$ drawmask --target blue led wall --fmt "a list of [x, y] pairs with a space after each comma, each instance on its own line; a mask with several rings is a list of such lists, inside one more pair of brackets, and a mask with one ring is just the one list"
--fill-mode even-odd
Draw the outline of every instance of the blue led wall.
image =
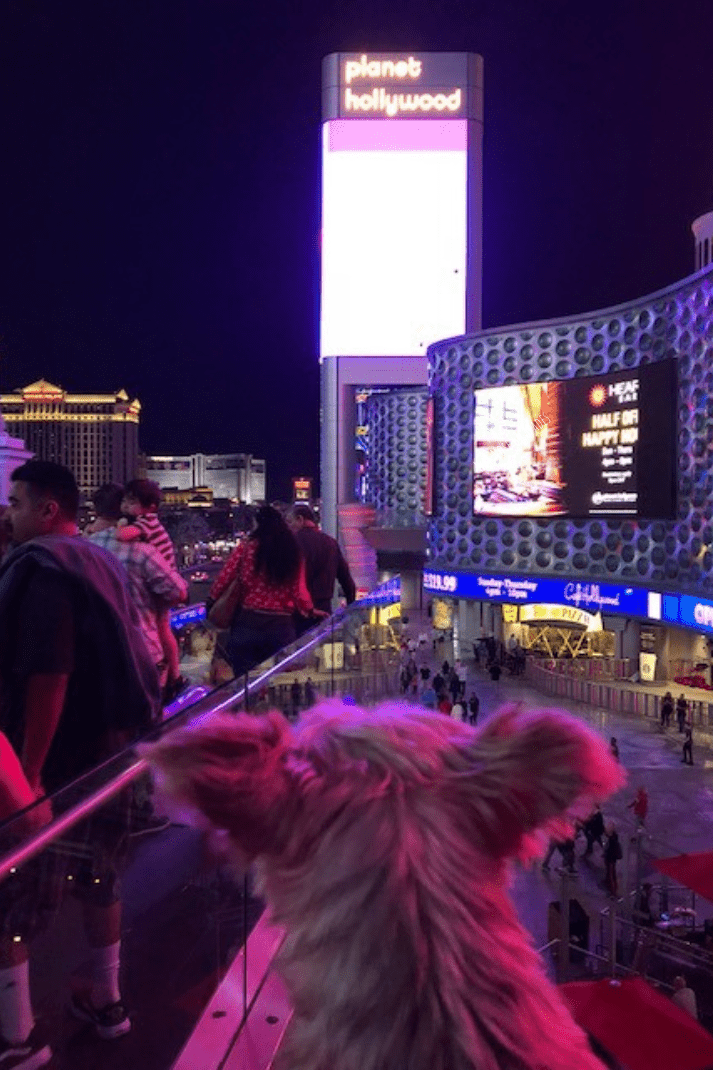
[[[713, 594], [713, 272], [709, 269], [670, 288], [637, 301], [586, 315], [486, 332], [440, 342], [429, 347], [430, 387], [435, 403], [434, 450], [434, 514], [430, 527], [430, 561], [435, 568], [539, 576], [558, 574], [580, 580], [599, 577], [671, 591]], [[633, 368], [674, 357], [678, 365], [677, 430], [677, 519], [652, 519], [475, 518], [472, 491], [474, 391], [482, 387], [589, 376]]]

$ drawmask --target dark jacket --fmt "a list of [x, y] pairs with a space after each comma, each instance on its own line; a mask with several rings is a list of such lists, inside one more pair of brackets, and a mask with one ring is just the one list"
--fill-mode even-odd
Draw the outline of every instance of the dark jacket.
[[[96, 666], [97, 689], [93, 728], [94, 737], [105, 740], [134, 737], [149, 728], [160, 707], [158, 675], [144, 639], [122, 565], [112, 554], [79, 537], [47, 536], [24, 543], [10, 554], [0, 569], [0, 662], [5, 666], [13, 651], [13, 627], [26, 585], [38, 570], [56, 570], [69, 578], [76, 615], [77, 649]], [[95, 760], [108, 756], [105, 749]], [[72, 776], [83, 770], [73, 769]]]
[[618, 833], [614, 832], [608, 837], [604, 853], [604, 861], [608, 864], [614, 864], [623, 858], [623, 853]]
[[597, 809], [584, 823], [583, 828], [587, 837], [596, 840], [602, 837], [605, 833], [605, 826], [603, 814]]
[[348, 604], [354, 602], [356, 597], [356, 588], [347, 563], [336, 540], [313, 526], [304, 525], [295, 534], [305, 560], [307, 587], [316, 608], [331, 613], [331, 605], [336, 579], [338, 581]]

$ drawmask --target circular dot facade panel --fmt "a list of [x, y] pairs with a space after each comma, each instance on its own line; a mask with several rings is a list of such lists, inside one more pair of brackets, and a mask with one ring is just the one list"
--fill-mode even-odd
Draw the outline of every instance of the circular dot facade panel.
[[[504, 573], [545, 575], [552, 572], [584, 579], [623, 580], [713, 596], [713, 336], [713, 270], [638, 301], [578, 318], [503, 328], [429, 346], [430, 391], [434, 398], [434, 513], [430, 527], [429, 556], [435, 567], [473, 571], [482, 568]], [[678, 360], [677, 454], [677, 520], [644, 519], [574, 520], [560, 518], [500, 519], [473, 516], [472, 490], [474, 391], [483, 387], [601, 374], [640, 366], [669, 358]], [[468, 430], [467, 452], [464, 447], [463, 429]]]
[[[426, 523], [424, 513], [427, 462], [426, 431], [427, 389], [423, 387], [396, 390], [372, 394], [367, 401], [367, 412], [369, 443], [367, 467], [367, 484], [369, 499], [377, 511], [380, 523], [392, 527], [422, 526]], [[455, 458], [461, 457], [461, 464], [468, 463], [471, 452], [470, 438], [463, 440], [458, 426], [456, 432]], [[454, 416], [459, 400], [458, 393], [454, 392], [452, 401]]]

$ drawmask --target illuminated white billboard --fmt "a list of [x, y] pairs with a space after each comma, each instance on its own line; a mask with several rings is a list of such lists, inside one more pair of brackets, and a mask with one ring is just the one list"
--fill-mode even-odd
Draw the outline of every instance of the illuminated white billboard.
[[334, 120], [324, 124], [323, 167], [321, 356], [354, 355], [425, 355], [428, 344], [441, 338], [466, 332], [467, 181], [467, 120], [361, 120]]
[[325, 59], [323, 73], [323, 165], [322, 204], [321, 357], [425, 357], [428, 344], [479, 327], [482, 98], [482, 60], [469, 53], [333, 53]]

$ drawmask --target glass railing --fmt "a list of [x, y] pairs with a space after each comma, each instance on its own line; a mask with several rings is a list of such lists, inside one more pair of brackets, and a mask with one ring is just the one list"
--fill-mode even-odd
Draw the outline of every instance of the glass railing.
[[[206, 1070], [238, 1055], [240, 1027], [261, 995], [270, 994], [269, 966], [281, 938], [265, 916], [250, 873], [238, 872], [209, 833], [182, 823], [180, 814], [164, 818], [164, 805], [154, 794], [149, 771], [132, 746], [84, 777], [0, 826], [0, 916], [2, 920], [1, 969], [28, 963], [35, 1019], [60, 1063], [81, 1070], [132, 1066], [139, 1070]], [[154, 737], [214, 711], [279, 709], [292, 720], [316, 701], [341, 694], [366, 704], [398, 692], [399, 643], [390, 619], [398, 592], [395, 585], [334, 616], [246, 675], [203, 694], [199, 688], [173, 705]], [[115, 956], [120, 951], [119, 981], [122, 1007], [96, 1015], [91, 1003], [108, 1004], [117, 999]], [[279, 1025], [279, 1014], [263, 1016], [271, 1029]]]

